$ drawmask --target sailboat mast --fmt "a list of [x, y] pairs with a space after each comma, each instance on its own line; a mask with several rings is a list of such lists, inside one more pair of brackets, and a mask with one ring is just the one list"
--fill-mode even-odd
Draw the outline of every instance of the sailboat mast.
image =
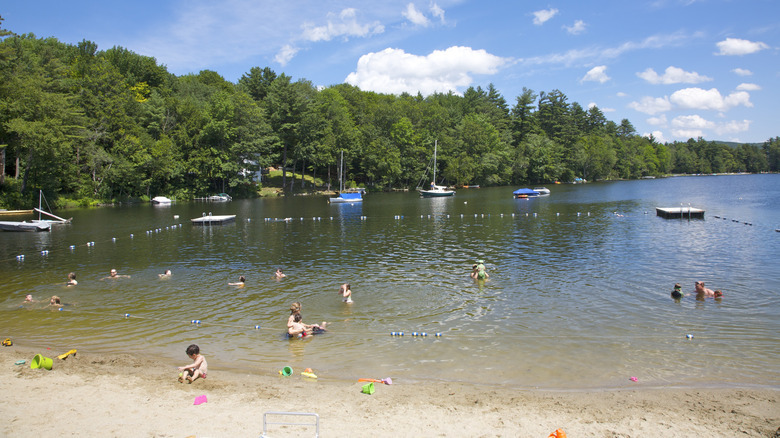
[[433, 176], [433, 182], [435, 185], [436, 181], [436, 177], [437, 159], [437, 140], [435, 140], [434, 157]]
[[343, 160], [343, 148], [341, 151], [340, 165], [339, 170], [339, 192], [343, 192], [343, 187], [344, 175], [343, 173], [344, 169]]

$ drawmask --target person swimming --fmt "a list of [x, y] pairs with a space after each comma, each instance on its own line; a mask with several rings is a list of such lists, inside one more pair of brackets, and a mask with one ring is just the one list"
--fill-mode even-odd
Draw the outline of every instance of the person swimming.
[[672, 292], [671, 293], [671, 297], [675, 299], [679, 299], [683, 297], [684, 295], [682, 292], [681, 285], [678, 283], [676, 283]]
[[245, 275], [244, 277], [243, 275], [239, 277], [238, 282], [232, 282], [228, 283], [228, 285], [235, 286], [240, 288], [245, 286], [245, 280], [246, 282]]

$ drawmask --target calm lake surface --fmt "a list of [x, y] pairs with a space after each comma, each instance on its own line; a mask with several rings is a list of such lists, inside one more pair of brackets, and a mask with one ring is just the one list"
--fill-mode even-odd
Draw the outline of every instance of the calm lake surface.
[[[423, 199], [415, 193], [370, 193], [361, 205], [330, 205], [324, 197], [309, 196], [213, 203], [187, 202], [164, 206], [140, 205], [54, 212], [73, 219], [73, 224], [55, 226], [50, 233], [0, 233], [0, 337], [51, 350], [52, 357], [73, 347], [85, 352], [126, 353], [160, 358], [174, 366], [189, 362], [183, 350], [191, 343], [199, 344], [213, 371], [228, 369], [253, 374], [274, 374], [285, 365], [314, 369], [321, 379], [393, 378], [397, 383], [438, 380], [545, 389], [587, 389], [668, 386], [780, 386], [780, 232], [780, 174], [688, 177], [575, 185], [549, 185], [551, 196], [517, 201], [510, 194], [518, 187], [460, 189], [453, 198]], [[292, 301], [302, 301], [305, 323], [328, 321], [332, 329], [325, 334], [291, 342], [283, 336]], [[670, 299], [673, 284], [680, 282], [688, 294], [697, 279], [725, 293], [723, 300]], [[655, 215], [655, 207], [689, 206], [707, 210], [704, 220], [663, 219]], [[205, 213], [238, 215], [235, 223], [211, 227], [193, 226], [189, 220]], [[468, 275], [477, 259], [485, 259], [491, 278], [481, 283]], [[354, 304], [344, 304], [337, 293], [340, 283], [351, 282]], [[52, 295], [59, 295], [67, 305], [59, 312], [44, 306]], [[67, 288], [63, 285], [70, 270], [77, 273], [79, 285]], [[102, 280], [112, 267], [131, 278]], [[28, 292], [43, 303], [20, 307]], [[247, 276], [246, 288], [227, 286], [241, 275]], [[279, 282], [271, 277], [278, 266], [289, 276]], [[174, 272], [168, 281], [157, 278], [167, 268]], [[426, 332], [428, 337], [413, 337], [412, 332]]]

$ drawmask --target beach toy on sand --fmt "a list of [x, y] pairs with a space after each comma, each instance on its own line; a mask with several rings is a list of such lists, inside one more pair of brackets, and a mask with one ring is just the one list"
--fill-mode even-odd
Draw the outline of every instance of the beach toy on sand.
[[633, 382], [637, 382], [638, 380], [638, 378], [633, 376], [629, 378], [631, 379], [630, 380]]
[[314, 379], [317, 379], [317, 377], [313, 372], [309, 371], [305, 371], [301, 373], [302, 376]]
[[374, 393], [375, 391], [374, 383], [370, 382], [372, 383], [368, 383], [362, 386], [362, 393], [368, 394], [370, 395]]
[[20, 360], [17, 360], [15, 363], [15, 365], [24, 365], [26, 362], [26, 360], [22, 360], [24, 359]]
[[6, 339], [2, 341], [2, 346], [12, 346], [13, 344], [12, 340], [10, 338], [6, 338]]
[[72, 349], [67, 352], [56, 357], [59, 359], [62, 360], [68, 359], [67, 358], [71, 355], [75, 356], [77, 354], [77, 350], [76, 349]]
[[566, 433], [561, 429], [556, 429], [556, 431], [555, 431], [548, 436], [548, 438], [567, 438]]
[[392, 379], [388, 377], [389, 378], [381, 379], [377, 379], [361, 378], [357, 380], [360, 382], [383, 383], [389, 385], [393, 384], [392, 383]]
[[290, 376], [293, 374], [293, 370], [290, 366], [285, 366], [281, 371], [280, 369], [279, 374], [285, 376]]
[[205, 395], [201, 395], [197, 397], [196, 397], [193, 404], [195, 405], [199, 405], [207, 402], [207, 396]]
[[30, 367], [32, 369], [45, 368], [43, 369], [52, 370], [53, 360], [50, 358], [45, 357], [40, 354], [38, 354], [33, 357]]

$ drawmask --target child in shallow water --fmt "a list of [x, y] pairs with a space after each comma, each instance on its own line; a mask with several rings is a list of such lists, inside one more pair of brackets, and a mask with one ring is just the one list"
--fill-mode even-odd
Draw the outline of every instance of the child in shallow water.
[[677, 299], [679, 299], [683, 297], [681, 286], [679, 283], [676, 283], [673, 290], [671, 294], [672, 298]]
[[346, 303], [353, 303], [353, 301], [351, 297], [352, 292], [351, 291], [351, 287], [349, 283], [345, 283], [340, 286], [339, 293], [343, 298], [343, 302]]
[[198, 345], [192, 344], [186, 349], [186, 353], [194, 362], [186, 366], [177, 368], [180, 372], [178, 380], [182, 384], [185, 380], [191, 383], [199, 378], [207, 379], [207, 363], [205, 357], [200, 354]]

